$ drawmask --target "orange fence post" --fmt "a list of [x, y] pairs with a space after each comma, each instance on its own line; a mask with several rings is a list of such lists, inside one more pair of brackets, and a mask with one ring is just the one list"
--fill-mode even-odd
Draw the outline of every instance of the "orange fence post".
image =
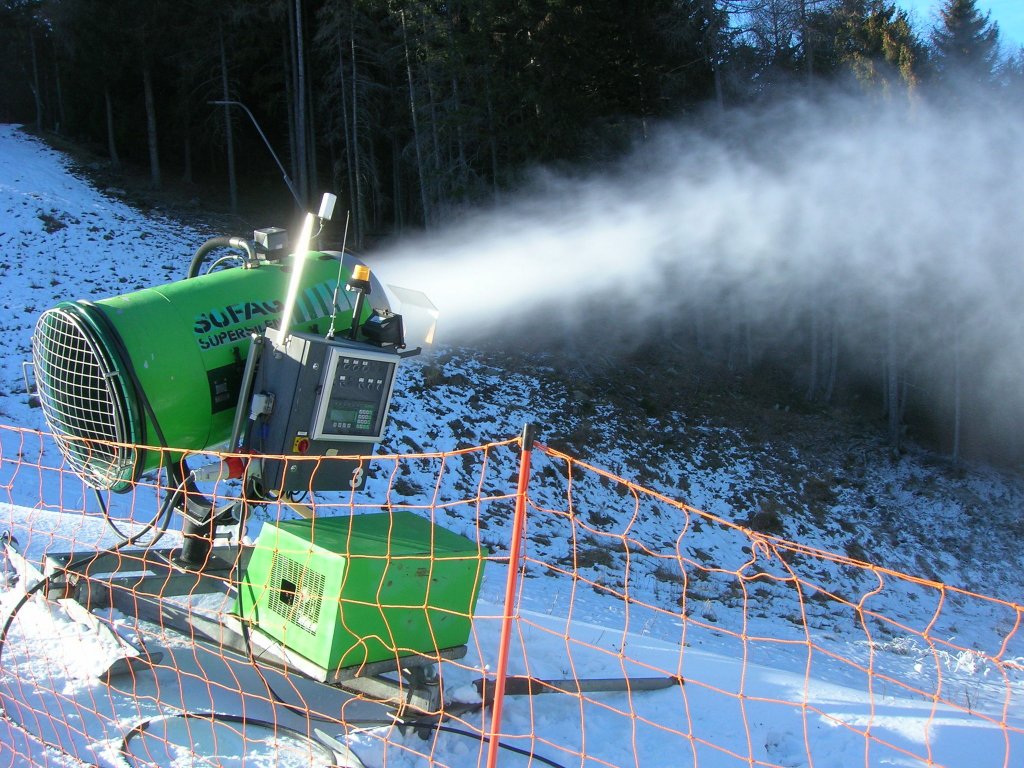
[[500, 731], [506, 682], [508, 658], [515, 599], [517, 590], [519, 566], [522, 554], [522, 541], [525, 524], [527, 491], [529, 483], [532, 450], [537, 431], [536, 424], [527, 423], [521, 437], [521, 456], [512, 533], [506, 589], [492, 709], [487, 768], [496, 768], [500, 739]]

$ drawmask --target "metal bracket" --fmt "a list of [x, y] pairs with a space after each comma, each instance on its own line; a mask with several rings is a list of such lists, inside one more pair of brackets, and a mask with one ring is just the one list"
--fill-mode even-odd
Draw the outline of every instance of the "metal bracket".
[[[38, 387], [35, 383], [36, 380], [34, 363], [29, 361], [23, 361], [21, 365], [24, 384], [29, 406], [34, 408], [40, 407], [41, 403], [38, 393]], [[32, 373], [31, 382], [29, 376], [29, 369]]]

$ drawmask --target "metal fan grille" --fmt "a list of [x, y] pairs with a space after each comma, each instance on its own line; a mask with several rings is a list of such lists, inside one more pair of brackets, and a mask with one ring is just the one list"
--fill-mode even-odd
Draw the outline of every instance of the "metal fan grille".
[[272, 560], [270, 582], [273, 587], [269, 593], [268, 608], [296, 626], [315, 636], [319, 621], [324, 589], [324, 578], [322, 574], [305, 567], [294, 561], [275, 552]]
[[33, 357], [38, 393], [44, 416], [68, 462], [89, 484], [102, 489], [113, 488], [131, 478], [136, 458], [134, 449], [113, 443], [130, 443], [129, 414], [119, 373], [109, 359], [94, 329], [69, 308], [59, 307], [45, 311], [37, 323], [33, 339]]

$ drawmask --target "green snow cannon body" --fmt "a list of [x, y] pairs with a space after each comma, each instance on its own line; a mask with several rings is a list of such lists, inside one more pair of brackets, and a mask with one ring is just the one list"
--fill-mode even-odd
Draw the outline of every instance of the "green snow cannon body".
[[[33, 336], [33, 356], [38, 392], [44, 415], [71, 467], [92, 486], [124, 493], [142, 473], [160, 465], [160, 452], [134, 447], [162, 445], [184, 451], [203, 450], [229, 441], [245, 359], [250, 349], [251, 334], [280, 319], [294, 258], [288, 257], [279, 262], [259, 261], [250, 268], [227, 269], [94, 302], [64, 302], [41, 315]], [[347, 291], [337, 290], [340, 258], [342, 286], [358, 262], [348, 254], [309, 252], [306, 257], [291, 327], [296, 331], [323, 332], [328, 328], [335, 292], [339, 299], [334, 328], [340, 332], [350, 328], [352, 309]], [[374, 311], [368, 302], [359, 319], [360, 324]], [[373, 292], [384, 301], [384, 291], [375, 284]]]

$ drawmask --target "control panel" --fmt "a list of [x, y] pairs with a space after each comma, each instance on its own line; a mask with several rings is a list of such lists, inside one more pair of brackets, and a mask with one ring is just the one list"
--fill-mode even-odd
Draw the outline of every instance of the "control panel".
[[369, 456], [384, 433], [400, 357], [397, 352], [342, 338], [328, 339], [306, 333], [293, 333], [283, 340], [275, 329], [268, 327], [263, 338], [259, 364], [253, 387], [253, 401], [272, 402], [272, 408], [256, 418], [246, 447], [260, 454], [284, 458], [264, 458], [259, 477], [264, 491], [275, 494], [357, 489], [365, 482], [365, 461], [353, 457]]
[[329, 347], [324, 381], [313, 426], [313, 438], [320, 440], [354, 441], [381, 440], [387, 423], [385, 418], [390, 402], [398, 355], [360, 347], [356, 348], [342, 341]]

